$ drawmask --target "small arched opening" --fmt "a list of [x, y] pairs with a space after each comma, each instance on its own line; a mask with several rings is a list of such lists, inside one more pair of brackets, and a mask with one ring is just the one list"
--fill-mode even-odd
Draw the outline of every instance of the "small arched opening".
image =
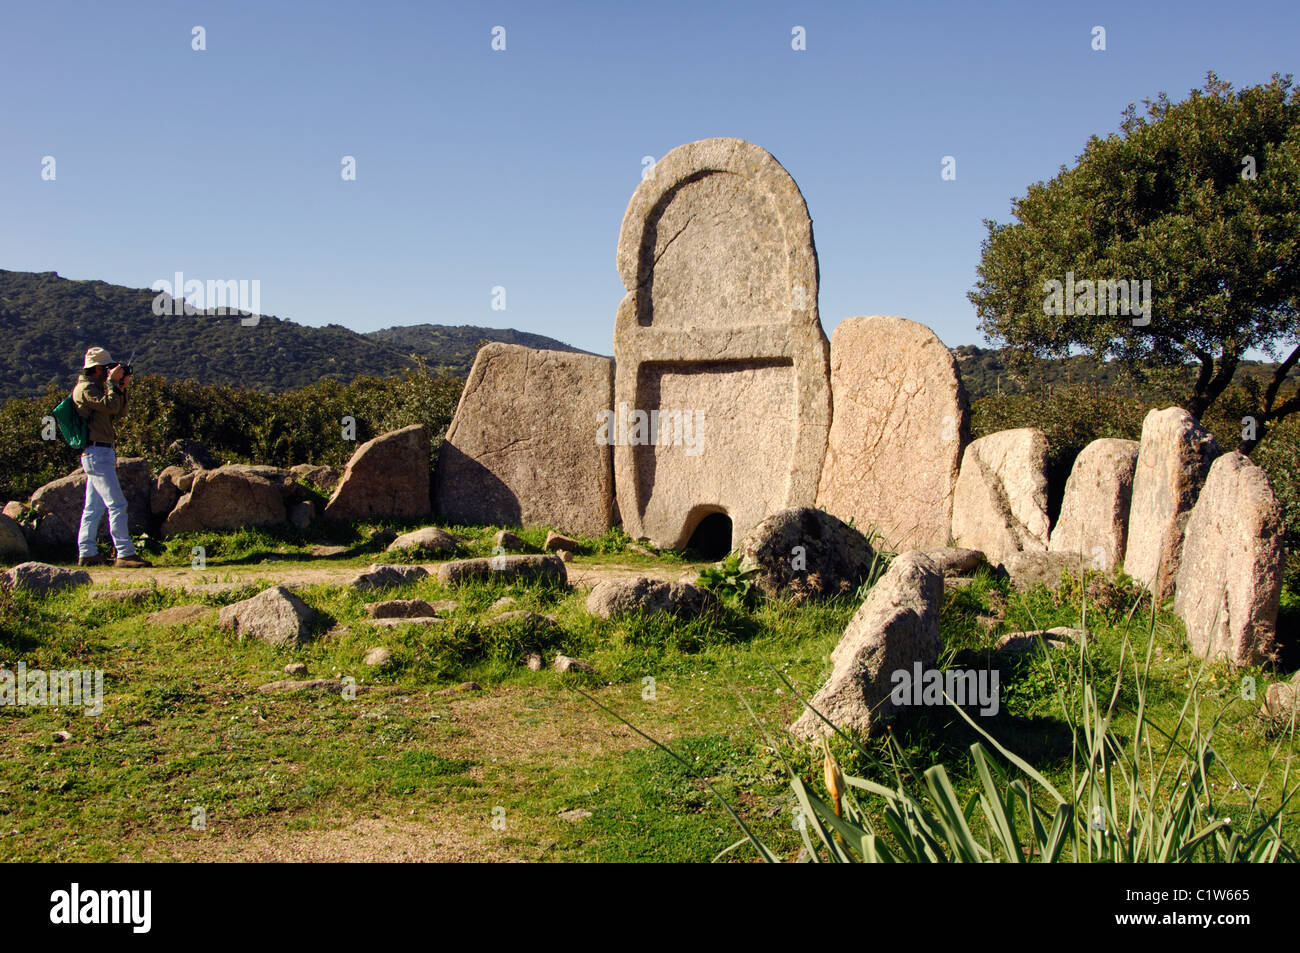
[[720, 560], [731, 551], [733, 526], [731, 518], [724, 512], [712, 512], [702, 518], [691, 535], [686, 548], [701, 559], [712, 561]]

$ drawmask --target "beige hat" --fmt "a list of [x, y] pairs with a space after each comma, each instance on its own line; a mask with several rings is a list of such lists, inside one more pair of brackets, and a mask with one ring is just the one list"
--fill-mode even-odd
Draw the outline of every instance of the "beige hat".
[[95, 366], [108, 365], [113, 363], [108, 351], [100, 347], [91, 347], [85, 353], [83, 369], [88, 369]]

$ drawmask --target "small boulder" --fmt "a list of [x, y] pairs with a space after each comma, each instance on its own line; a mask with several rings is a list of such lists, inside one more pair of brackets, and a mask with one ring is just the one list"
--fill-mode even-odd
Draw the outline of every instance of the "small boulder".
[[927, 552], [926, 556], [933, 561], [945, 577], [962, 577], [973, 573], [985, 560], [984, 554], [977, 550], [954, 547], [949, 547]]
[[393, 654], [387, 647], [373, 647], [367, 651], [364, 660], [364, 664], [371, 668], [382, 669], [389, 667], [393, 664]]
[[287, 674], [293, 676], [302, 676], [306, 674], [308, 670], [307, 664], [300, 662], [294, 662], [286, 665], [283, 670]]
[[567, 574], [564, 563], [555, 555], [509, 555], [460, 560], [443, 563], [437, 568], [437, 577], [440, 584], [450, 586], [470, 582], [498, 580], [505, 583], [518, 580], [533, 581], [550, 581], [567, 586]]
[[15, 566], [0, 576], [0, 585], [7, 589], [14, 590], [22, 589], [38, 595], [44, 595], [71, 587], [90, 585], [92, 576], [84, 570], [71, 570], [40, 562], [28, 561]]
[[281, 484], [247, 468], [229, 466], [208, 470], [201, 470], [194, 476], [190, 491], [181, 497], [163, 523], [162, 536], [168, 537], [186, 533], [233, 530], [238, 528], [269, 526], [285, 522], [287, 516]]
[[369, 591], [396, 587], [415, 582], [429, 575], [427, 570], [418, 566], [372, 564], [369, 569], [355, 576], [349, 583], [352, 588], [361, 591]]
[[444, 620], [436, 616], [407, 616], [403, 617], [383, 617], [370, 620], [370, 624], [382, 628], [398, 628], [405, 625], [420, 626], [434, 626], [443, 624]]
[[459, 541], [458, 537], [436, 527], [426, 527], [400, 535], [387, 546], [387, 551], [404, 551], [428, 553], [434, 555], [442, 555], [454, 552]]
[[557, 654], [553, 662], [553, 668], [559, 673], [575, 672], [594, 675], [597, 670], [589, 663], [579, 659], [569, 657], [562, 654]]
[[544, 661], [542, 655], [536, 651], [528, 654], [525, 660], [525, 664], [530, 671], [541, 671], [544, 667]]
[[1297, 672], [1289, 682], [1281, 682], [1270, 685], [1265, 695], [1264, 710], [1266, 715], [1279, 719], [1287, 719], [1296, 718], [1300, 721], [1300, 672]]
[[29, 554], [27, 540], [19, 523], [7, 515], [0, 515], [0, 563], [19, 563], [27, 561]]
[[793, 594], [797, 600], [809, 597], [830, 597], [854, 592], [868, 577], [875, 555], [866, 537], [837, 518], [819, 509], [800, 507], [780, 511], [760, 521], [745, 536], [738, 547], [742, 568], [758, 570], [753, 580], [768, 596], [777, 597]]
[[388, 618], [430, 617], [438, 614], [433, 605], [422, 599], [408, 599], [388, 600], [366, 604], [367, 614], [373, 619]]
[[579, 545], [576, 539], [551, 531], [546, 536], [543, 546], [544, 551], [553, 552], [567, 551], [571, 553], [575, 552]]
[[508, 530], [499, 530], [494, 537], [494, 548], [499, 548], [507, 552], [524, 552], [529, 548], [527, 543], [518, 535]]
[[166, 517], [176, 505], [183, 493], [180, 487], [180, 481], [186, 472], [179, 466], [168, 466], [161, 471], [155, 480], [153, 492], [151, 498], [151, 512], [156, 517]]
[[647, 616], [668, 613], [680, 619], [689, 619], [718, 608], [719, 602], [711, 591], [690, 583], [662, 581], [646, 577], [639, 577], [631, 580], [605, 580], [593, 587], [586, 601], [587, 612], [602, 619], [611, 619], [620, 614], [632, 613]]
[[337, 469], [328, 465], [299, 464], [290, 468], [290, 472], [294, 477], [323, 491], [330, 491], [337, 483], [341, 475]]
[[309, 638], [309, 627], [316, 613], [294, 594], [282, 586], [273, 586], [251, 598], [223, 607], [219, 613], [218, 623], [221, 628], [234, 631], [240, 639], [255, 638], [273, 645], [304, 644]]

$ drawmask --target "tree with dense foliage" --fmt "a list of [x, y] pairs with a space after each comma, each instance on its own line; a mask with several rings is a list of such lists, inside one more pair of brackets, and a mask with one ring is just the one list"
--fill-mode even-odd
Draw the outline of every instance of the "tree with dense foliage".
[[1026, 355], [1060, 358], [1080, 349], [1102, 361], [1116, 359], [1126, 366], [1192, 367], [1183, 406], [1199, 418], [1226, 391], [1250, 350], [1283, 358], [1267, 381], [1251, 389], [1253, 427], [1244, 425], [1240, 449], [1248, 454], [1273, 423], [1300, 410], [1300, 388], [1287, 378], [1300, 359], [1300, 94], [1290, 75], [1238, 91], [1211, 72], [1203, 90], [1193, 90], [1187, 100], [1172, 104], [1165, 93], [1145, 102], [1146, 117], [1130, 103], [1119, 134], [1090, 138], [1074, 168], [1063, 167], [1051, 182], [1034, 184], [1012, 206], [1015, 223], [988, 222], [976, 286], [969, 295], [988, 339]]

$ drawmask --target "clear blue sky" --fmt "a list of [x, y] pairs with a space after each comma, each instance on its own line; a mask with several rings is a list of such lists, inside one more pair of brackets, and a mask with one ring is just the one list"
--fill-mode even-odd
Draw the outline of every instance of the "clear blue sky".
[[[826, 333], [851, 314], [896, 314], [930, 324], [947, 344], [984, 343], [968, 300], [986, 217], [1007, 220], [1011, 198], [1076, 158], [1090, 134], [1114, 131], [1126, 104], [1166, 91], [1180, 100], [1213, 69], [1240, 88], [1300, 68], [1300, 3], [1288, 2], [1142, 4], [694, 2], [344, 3], [43, 2], [6, 4], [0, 36], [0, 269], [46, 271], [144, 288], [178, 270], [195, 279], [260, 279], [263, 311], [308, 325], [339, 323], [360, 331], [421, 322], [516, 327], [610, 354], [614, 312], [624, 292], [613, 265], [620, 222], [646, 157], [712, 135], [742, 137], [768, 149], [793, 174], [809, 205], [822, 269], [820, 310]], [[342, 156], [356, 156], [357, 180], [340, 179]], [[41, 162], [49, 154], [57, 161], [57, 180], [42, 181]], [[492, 287], [506, 287], [507, 311], [491, 310]], [[939, 178], [944, 155], [957, 159], [956, 181]], [[1091, 50], [1093, 26], [1105, 26], [1107, 50]], [[496, 25], [506, 27], [506, 52], [489, 48]], [[206, 28], [206, 52], [190, 49], [195, 25]], [[807, 50], [790, 49], [795, 25], [806, 29]]]

